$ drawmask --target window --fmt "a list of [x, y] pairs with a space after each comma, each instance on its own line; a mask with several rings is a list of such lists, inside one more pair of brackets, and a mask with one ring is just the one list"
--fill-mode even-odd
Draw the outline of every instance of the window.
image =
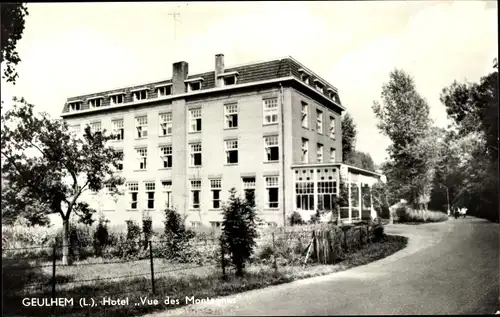
[[316, 110], [316, 131], [321, 134], [323, 133], [323, 112], [320, 110]]
[[123, 94], [116, 94], [118, 95], [114, 95], [110, 96], [110, 105], [124, 104], [125, 95]]
[[148, 124], [147, 116], [142, 116], [140, 117], [136, 117], [136, 127], [137, 133], [136, 137], [139, 138], [146, 138], [148, 134], [147, 124]]
[[333, 148], [331, 148], [330, 151], [330, 162], [335, 162], [336, 160], [336, 150]]
[[71, 102], [73, 103], [69, 103], [69, 110], [70, 112], [77, 111], [81, 110], [81, 102]]
[[196, 228], [200, 228], [201, 226], [201, 222], [199, 221], [191, 221], [191, 227]]
[[223, 78], [224, 82], [224, 86], [233, 85], [235, 85], [237, 81], [237, 76], [235, 75], [229, 75], [231, 76], [226, 76]]
[[101, 132], [101, 122], [94, 122], [90, 123], [91, 132], [94, 133]]
[[201, 90], [201, 81], [194, 81], [189, 83], [188, 84], [188, 92], [190, 91], [194, 91]]
[[124, 123], [123, 119], [117, 119], [119, 120], [114, 120], [112, 121], [113, 127], [113, 135], [115, 136], [116, 140], [123, 140], [124, 138]]
[[123, 158], [119, 161], [117, 163], [118, 166], [117, 167], [119, 171], [122, 171], [123, 169], [123, 161], [124, 156], [123, 156], [124, 154], [122, 150], [119, 150], [116, 152], [121, 153], [122, 157]]
[[300, 210], [309, 211], [314, 210], [314, 182], [309, 180], [307, 181], [297, 181], [295, 185], [296, 195], [296, 208]]
[[102, 98], [98, 98], [94, 99], [90, 99], [88, 102], [89, 106], [89, 108], [97, 108], [102, 106]]
[[332, 210], [334, 207], [334, 197], [336, 193], [336, 182], [332, 181], [320, 181], [317, 183], [318, 189], [318, 209], [323, 210]]
[[172, 146], [170, 145], [166, 146], [164, 146], [160, 147], [160, 156], [163, 163], [162, 164], [162, 168], [171, 168], [172, 166]]
[[139, 170], [146, 170], [147, 166], [147, 148], [139, 148], [141, 149], [136, 149], [137, 153], [137, 157], [139, 162]]
[[308, 139], [304, 138], [302, 138], [302, 151], [301, 162], [304, 163], [308, 163], [309, 160], [308, 159], [309, 154], [308, 153], [309, 143]]
[[301, 121], [302, 127], [307, 128], [308, 128], [308, 104], [304, 102], [302, 102], [301, 119]]
[[200, 132], [202, 128], [201, 109], [192, 109], [194, 110], [190, 110], [190, 132]]
[[221, 192], [221, 179], [211, 179], [210, 182], [212, 194], [212, 207], [215, 209], [219, 209], [221, 206], [220, 202], [221, 202], [220, 194]]
[[238, 105], [236, 104], [229, 104], [224, 106], [225, 118], [225, 127], [228, 128], [237, 128], [238, 126]]
[[113, 186], [112, 186], [109, 184], [105, 184], [105, 188], [107, 193], [112, 193], [113, 191]]
[[324, 85], [317, 79], [315, 79], [314, 82], [315, 82], [315, 86], [318, 91], [323, 93]]
[[308, 74], [304, 73], [302, 73], [301, 76], [301, 80], [307, 84], [311, 83], [310, 82], [310, 76]]
[[215, 221], [210, 221], [211, 228], [213, 229], [217, 229], [221, 228], [221, 222]]
[[335, 132], [336, 124], [335, 119], [334, 117], [330, 117], [330, 137], [331, 139], [335, 139]]
[[171, 208], [173, 207], [172, 200], [172, 181], [162, 181], [162, 187], [164, 199], [165, 208]]
[[68, 131], [75, 137], [79, 135], [80, 135], [81, 130], [81, 126], [79, 124], [77, 125], [72, 125], [68, 126]]
[[137, 210], [138, 206], [138, 183], [136, 182], [132, 182], [134, 183], [128, 183], [128, 189], [130, 197], [129, 205], [131, 210]]
[[165, 86], [157, 87], [157, 91], [158, 97], [160, 97], [167, 96], [172, 94], [172, 86], [170, 85]]
[[147, 199], [146, 203], [147, 209], [154, 209], [155, 189], [155, 183], [153, 182], [146, 182], [145, 184], [145, 188]]
[[272, 99], [267, 99], [263, 100], [264, 123], [265, 124], [270, 124], [277, 123], [278, 121], [278, 105], [277, 98], [270, 98]]
[[265, 145], [266, 161], [278, 161], [279, 159], [279, 153], [278, 136], [266, 136], [265, 139]]
[[201, 180], [191, 180], [191, 208], [194, 209], [199, 209], [200, 207], [200, 200], [201, 184]]
[[226, 163], [230, 164], [234, 164], [238, 163], [238, 140], [225, 140], [225, 141]]
[[191, 152], [191, 166], [201, 166], [202, 164], [202, 147], [201, 142], [197, 143], [190, 144]]
[[266, 202], [266, 208], [278, 208], [279, 206], [278, 198], [279, 198], [278, 176], [273, 176], [271, 177], [267, 177], [265, 178], [266, 182], [266, 189], [267, 193]]
[[323, 145], [318, 143], [317, 146], [317, 161], [318, 163], [322, 163], [323, 161]]
[[145, 89], [141, 90], [132, 92], [133, 97], [134, 101], [138, 101], [147, 99], [148, 97], [148, 93], [147, 89]]
[[244, 177], [242, 178], [243, 188], [244, 198], [248, 197], [248, 194], [252, 193], [253, 198], [255, 198], [255, 191], [256, 181], [255, 177]]
[[172, 133], [172, 113], [163, 113], [165, 114], [160, 114], [160, 135], [163, 136], [171, 135]]

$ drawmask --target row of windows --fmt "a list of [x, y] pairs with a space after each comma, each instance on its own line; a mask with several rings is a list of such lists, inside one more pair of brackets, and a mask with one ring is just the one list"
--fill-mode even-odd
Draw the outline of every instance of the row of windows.
[[[148, 99], [150, 96], [149, 94], [150, 88], [143, 88], [131, 91], [131, 97], [134, 102]], [[159, 98], [172, 95], [172, 84], [163, 84], [155, 87], [158, 99]], [[184, 90], [188, 92], [201, 90], [201, 84], [203, 80], [202, 78], [194, 78], [185, 83], [186, 89]], [[126, 93], [124, 92], [120, 92], [108, 96], [110, 106], [124, 104]], [[101, 96], [89, 98], [87, 100], [89, 109], [99, 108], [103, 106], [103, 102], [105, 97]], [[235, 85], [237, 82], [237, 74], [228, 76], [224, 76], [223, 81], [224, 86]], [[68, 104], [68, 108], [70, 112], [81, 111], [83, 101], [75, 101]]]
[[[309, 128], [309, 107], [307, 103], [306, 102], [302, 102], [301, 117], [301, 123], [302, 127], [307, 128]], [[322, 134], [324, 133], [323, 122], [323, 111], [319, 109], [316, 109], [316, 120], [315, 129], [318, 133]], [[329, 136], [331, 139], [335, 139], [335, 135], [336, 121], [334, 117], [330, 115]]]
[[[263, 100], [264, 114], [264, 120], [263, 124], [273, 124], [278, 122], [278, 107], [277, 98], [273, 98]], [[224, 105], [224, 124], [225, 128], [238, 128], [238, 107], [237, 103]], [[202, 108], [189, 110], [189, 132], [202, 132]], [[172, 135], [172, 112], [159, 114], [159, 136], [165, 136]], [[148, 137], [148, 116], [144, 115], [135, 117], [135, 138], [139, 139]], [[112, 133], [117, 140], [124, 140], [125, 134], [124, 123], [124, 119], [116, 119], [112, 121]], [[102, 125], [100, 121], [89, 123], [93, 133], [102, 131]], [[80, 134], [80, 125], [71, 125], [70, 129], [73, 134]]]
[[[267, 162], [274, 162], [279, 161], [279, 151], [278, 136], [264, 136], [264, 160]], [[237, 164], [239, 161], [239, 157], [238, 153], [239, 149], [239, 143], [237, 139], [224, 140], [225, 154], [225, 164]], [[189, 143], [190, 159], [190, 167], [197, 167], [202, 166], [202, 142]], [[159, 148], [159, 154], [161, 161], [159, 168], [172, 168], [173, 164], [173, 154], [172, 145], [161, 145]], [[148, 166], [148, 147], [135, 148], [136, 154], [137, 164], [136, 168], [140, 170], [146, 170]], [[123, 170], [123, 161], [119, 163], [119, 170]]]
[[[144, 209], [155, 209], [156, 182], [142, 182], [143, 187], [140, 189], [139, 182], [128, 182], [126, 185], [129, 198], [128, 205], [128, 209], [133, 210], [139, 210], [139, 192], [144, 192]], [[279, 208], [279, 176], [264, 176], [266, 192], [265, 203], [265, 208]], [[190, 180], [190, 200], [189, 209], [200, 209], [202, 186], [202, 179]], [[218, 209], [222, 208], [221, 201], [221, 192], [223, 188], [222, 179], [210, 179], [211, 204], [211, 208]], [[163, 207], [173, 207], [172, 192], [172, 181], [161, 181], [162, 199]], [[256, 177], [242, 177], [242, 186], [244, 198], [250, 190], [255, 195]], [[106, 186], [107, 193], [111, 193], [111, 186]]]
[[336, 93], [334, 89], [330, 88], [331, 87], [326, 88], [326, 95], [325, 92], [325, 88], [326, 86], [318, 79], [311, 80], [311, 75], [306, 72], [306, 71], [302, 69], [298, 69], [301, 74], [301, 80], [305, 83], [309, 85], [312, 85], [311, 81], [312, 82], [314, 83], [314, 88], [318, 91], [327, 96], [331, 99], [340, 104], [340, 100], [337, 93]]
[[[305, 138], [302, 138], [301, 155], [301, 162], [304, 163], [309, 163], [309, 140]], [[316, 145], [316, 163], [320, 163], [324, 162], [323, 154], [324, 150], [324, 146], [322, 144], [318, 143]], [[336, 151], [334, 148], [330, 148], [330, 162], [335, 162], [336, 160]]]

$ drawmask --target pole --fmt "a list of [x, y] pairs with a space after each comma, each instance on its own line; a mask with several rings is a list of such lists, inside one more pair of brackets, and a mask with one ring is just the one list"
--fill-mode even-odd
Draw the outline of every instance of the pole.
[[226, 279], [225, 263], [224, 246], [223, 242], [221, 241], [220, 245], [221, 253], [221, 264], [223, 279]]
[[51, 280], [52, 288], [52, 297], [54, 300], [56, 293], [56, 244], [54, 240], [53, 251], [53, 255], [52, 260], [53, 264], [52, 273], [52, 282]]
[[272, 242], [273, 258], [273, 268], [275, 272], [276, 274], [278, 269], [277, 266], [276, 258], [275, 245], [275, 236], [273, 231], [272, 236]]
[[155, 289], [154, 269], [153, 253], [152, 250], [152, 241], [149, 241], [150, 257], [151, 276], [152, 290], [153, 294], [156, 294]]

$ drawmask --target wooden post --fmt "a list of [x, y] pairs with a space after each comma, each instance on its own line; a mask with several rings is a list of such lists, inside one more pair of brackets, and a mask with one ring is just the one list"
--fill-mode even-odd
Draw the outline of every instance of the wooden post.
[[52, 286], [52, 298], [54, 299], [56, 295], [56, 244], [54, 240], [53, 250], [52, 273], [52, 278], [51, 282]]
[[222, 240], [220, 244], [221, 256], [221, 263], [222, 273], [223, 279], [226, 279], [225, 261], [225, 259], [224, 246]]
[[275, 272], [276, 274], [278, 270], [276, 259], [276, 255], [275, 242], [275, 235], [273, 231], [272, 234], [272, 243], [273, 259], [273, 268]]
[[152, 290], [153, 294], [156, 294], [155, 290], [155, 286], [154, 269], [153, 253], [152, 250], [152, 241], [149, 241], [150, 257], [151, 276]]

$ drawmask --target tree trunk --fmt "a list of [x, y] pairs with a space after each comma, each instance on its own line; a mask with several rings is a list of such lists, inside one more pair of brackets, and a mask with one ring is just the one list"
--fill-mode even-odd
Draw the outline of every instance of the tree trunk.
[[71, 265], [72, 261], [71, 256], [69, 251], [70, 245], [70, 224], [69, 217], [67, 218], [63, 218], [63, 229], [62, 236], [63, 234], [62, 241], [62, 264], [65, 265]]

